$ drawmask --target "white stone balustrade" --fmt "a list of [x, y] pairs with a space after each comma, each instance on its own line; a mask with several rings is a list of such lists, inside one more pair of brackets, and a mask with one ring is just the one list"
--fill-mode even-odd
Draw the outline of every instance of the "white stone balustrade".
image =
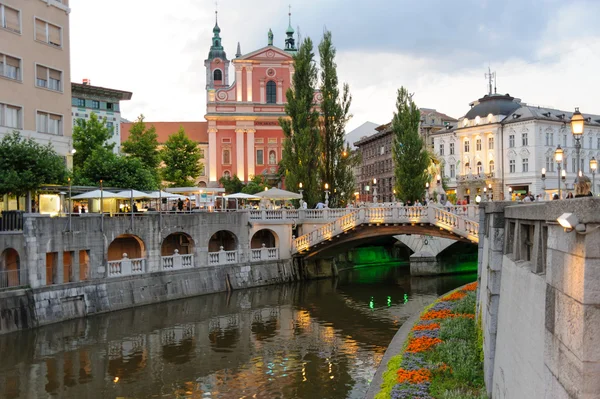
[[279, 248], [267, 248], [264, 243], [261, 248], [255, 249], [251, 249], [251, 256], [250, 258], [251, 262], [258, 262], [262, 261], [275, 260], [279, 259]]
[[185, 269], [194, 267], [193, 254], [187, 254], [181, 255], [176, 248], [172, 256], [165, 256], [161, 257], [162, 263], [162, 270], [174, 270]]
[[122, 260], [112, 261], [108, 261], [108, 277], [118, 277], [131, 275], [142, 274], [146, 272], [146, 258], [133, 259], [129, 259], [127, 253], [124, 253]]
[[218, 265], [234, 264], [238, 263], [239, 255], [239, 250], [226, 251], [221, 245], [219, 252], [208, 252], [208, 262], [209, 266]]

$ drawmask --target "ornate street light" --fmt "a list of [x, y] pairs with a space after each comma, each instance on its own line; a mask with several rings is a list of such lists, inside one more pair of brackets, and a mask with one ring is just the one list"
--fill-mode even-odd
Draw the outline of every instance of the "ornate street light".
[[561, 198], [561, 171], [563, 159], [564, 152], [560, 145], [559, 144], [554, 153], [554, 157], [557, 164], [558, 172], [558, 196], [560, 200]]
[[327, 183], [326, 182], [324, 186], [325, 190], [325, 207], [328, 207], [329, 199], [329, 184]]
[[545, 184], [546, 176], [546, 168], [542, 168], [541, 172], [542, 188], [543, 192], [544, 190], [544, 194], [542, 199], [545, 200], [546, 188]]
[[430, 183], [428, 182], [426, 182], [425, 186], [426, 188], [425, 195], [427, 202], [429, 199], [429, 193]]
[[301, 181], [298, 185], [299, 191], [299, 193], [301, 196], [300, 202], [302, 206], [303, 198], [303, 184]]
[[579, 172], [581, 168], [580, 159], [580, 154], [581, 144], [580, 139], [583, 137], [585, 120], [583, 116], [579, 111], [579, 107], [576, 107], [571, 119], [570, 123], [573, 136], [575, 140], [576, 157], [577, 167], [577, 172], [575, 182], [576, 184], [579, 180]]
[[375, 177], [373, 180], [373, 203], [377, 203], [377, 190], [376, 183], [377, 185], [377, 180]]
[[486, 201], [488, 200], [487, 186], [486, 188], [485, 185], [483, 189], [484, 195], [483, 199]]
[[591, 170], [592, 176], [592, 194], [595, 194], [595, 175], [598, 165], [598, 163], [594, 156], [592, 157], [589, 162], [590, 172]]
[[491, 201], [493, 197], [493, 193], [492, 184], [490, 183], [488, 184], [489, 200]]

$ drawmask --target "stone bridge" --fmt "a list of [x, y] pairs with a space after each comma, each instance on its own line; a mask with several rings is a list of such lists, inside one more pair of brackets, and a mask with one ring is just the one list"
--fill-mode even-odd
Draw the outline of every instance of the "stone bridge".
[[292, 254], [307, 257], [313, 256], [325, 248], [366, 238], [390, 235], [413, 234], [429, 235], [457, 240], [464, 240], [475, 243], [479, 240], [479, 231], [478, 213], [476, 208], [458, 207], [444, 208], [433, 206], [417, 207], [419, 206], [399, 207], [372, 207], [352, 209], [347, 213], [328, 223], [293, 240]]

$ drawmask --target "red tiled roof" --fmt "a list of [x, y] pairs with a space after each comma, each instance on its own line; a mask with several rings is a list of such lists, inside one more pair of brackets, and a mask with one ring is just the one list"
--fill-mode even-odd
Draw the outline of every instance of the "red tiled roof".
[[[201, 143], [208, 143], [208, 131], [207, 133], [208, 122], [145, 122], [148, 129], [152, 125], [155, 127], [158, 138], [158, 142], [162, 144], [166, 142], [169, 136], [177, 132], [181, 126], [183, 127], [188, 137], [192, 140]], [[129, 138], [129, 131], [133, 123], [121, 123], [121, 144]]]

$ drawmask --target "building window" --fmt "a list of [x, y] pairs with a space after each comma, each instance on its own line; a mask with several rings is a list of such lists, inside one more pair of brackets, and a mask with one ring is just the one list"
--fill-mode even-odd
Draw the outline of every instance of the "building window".
[[483, 162], [479, 161], [477, 163], [477, 174], [481, 174], [483, 171], [482, 163]]
[[22, 80], [21, 75], [21, 60], [4, 54], [0, 54], [0, 75], [8, 78], [20, 81]]
[[481, 139], [477, 139], [476, 142], [476, 151], [481, 151], [482, 149], [482, 141]]
[[598, 137], [597, 140], [597, 149], [600, 149], [600, 137]]
[[113, 103], [107, 102], [106, 105], [106, 109], [110, 111], [113, 111], [114, 110]]
[[43, 42], [53, 46], [60, 47], [62, 46], [62, 35], [61, 28], [55, 25], [49, 23], [40, 19], [36, 18], [35, 21], [35, 37], [37, 41]]
[[489, 163], [489, 172], [490, 174], [494, 173], [494, 170], [495, 164], [493, 160], [490, 160]]
[[115, 131], [114, 133], [114, 123], [112, 122], [106, 122], [106, 126], [110, 132], [114, 135]]
[[528, 134], [526, 133], [522, 133], [522, 146], [528, 146]]
[[95, 109], [99, 109], [100, 107], [100, 102], [96, 100], [92, 100], [91, 103], [91, 108]]
[[489, 137], [488, 140], [488, 148], [489, 150], [493, 150], [494, 148], [494, 137]]
[[442, 155], [443, 157], [444, 153], [444, 145], [445, 144], [441, 143], [439, 145], [439, 155]]
[[268, 162], [269, 160], [269, 165], [273, 165], [277, 164], [276, 155], [276, 151], [274, 150], [270, 150], [269, 153], [269, 157]]
[[523, 158], [522, 161], [522, 172], [528, 172], [528, 158]]
[[222, 163], [227, 165], [231, 163], [230, 149], [224, 149], [222, 153]]
[[469, 140], [465, 140], [464, 145], [464, 151], [465, 153], [469, 153], [470, 151], [470, 144]]
[[276, 102], [276, 83], [273, 81], [268, 81], [266, 85], [266, 103], [269, 104], [275, 104]]
[[6, 104], [0, 103], [0, 126], [2, 126], [17, 129], [21, 129], [21, 122], [22, 108]]
[[85, 107], [85, 99], [80, 98], [76, 98], [75, 101], [75, 105], [78, 107]]
[[384, 155], [385, 153], [385, 146], [381, 146], [380, 149], [380, 155]]
[[256, 151], [256, 164], [259, 165], [264, 165], [264, 150], [260, 149], [259, 149], [257, 150]]
[[450, 176], [451, 178], [455, 178], [455, 173], [456, 169], [454, 164], [450, 165]]
[[563, 135], [563, 147], [566, 148], [567, 146], [567, 136], [565, 135]]
[[515, 147], [515, 136], [513, 135], [509, 135], [509, 148], [511, 148]]
[[576, 158], [574, 158], [576, 157], [572, 158], [572, 172], [575, 173], [577, 172], [577, 167]]
[[36, 65], [36, 85], [39, 87], [45, 88], [56, 91], [62, 91], [62, 73], [61, 71], [50, 68], [40, 65]]
[[0, 4], [0, 27], [19, 33], [21, 33], [20, 22], [20, 12], [17, 10], [7, 6], [3, 4]]
[[204, 159], [205, 157], [205, 151], [204, 149], [200, 149], [199, 151], [200, 155], [200, 159]]
[[464, 165], [464, 172], [465, 174], [469, 174], [470, 172], [470, 163], [468, 162], [467, 161]]
[[450, 143], [449, 146], [449, 151], [450, 155], [454, 155], [454, 143]]
[[515, 160], [510, 160], [509, 163], [509, 173], [515, 173], [516, 169], [516, 165]]
[[62, 135], [62, 116], [54, 114], [38, 111], [37, 114], [37, 131], [41, 133], [45, 133], [57, 135]]
[[545, 164], [547, 173], [549, 172], [553, 172], [554, 170], [554, 158], [552, 157], [546, 157], [546, 162]]
[[588, 142], [589, 140], [589, 149], [592, 149], [593, 147], [593, 139], [590, 135]]
[[215, 69], [213, 73], [213, 80], [216, 81], [222, 81], [222, 71], [219, 69]]

